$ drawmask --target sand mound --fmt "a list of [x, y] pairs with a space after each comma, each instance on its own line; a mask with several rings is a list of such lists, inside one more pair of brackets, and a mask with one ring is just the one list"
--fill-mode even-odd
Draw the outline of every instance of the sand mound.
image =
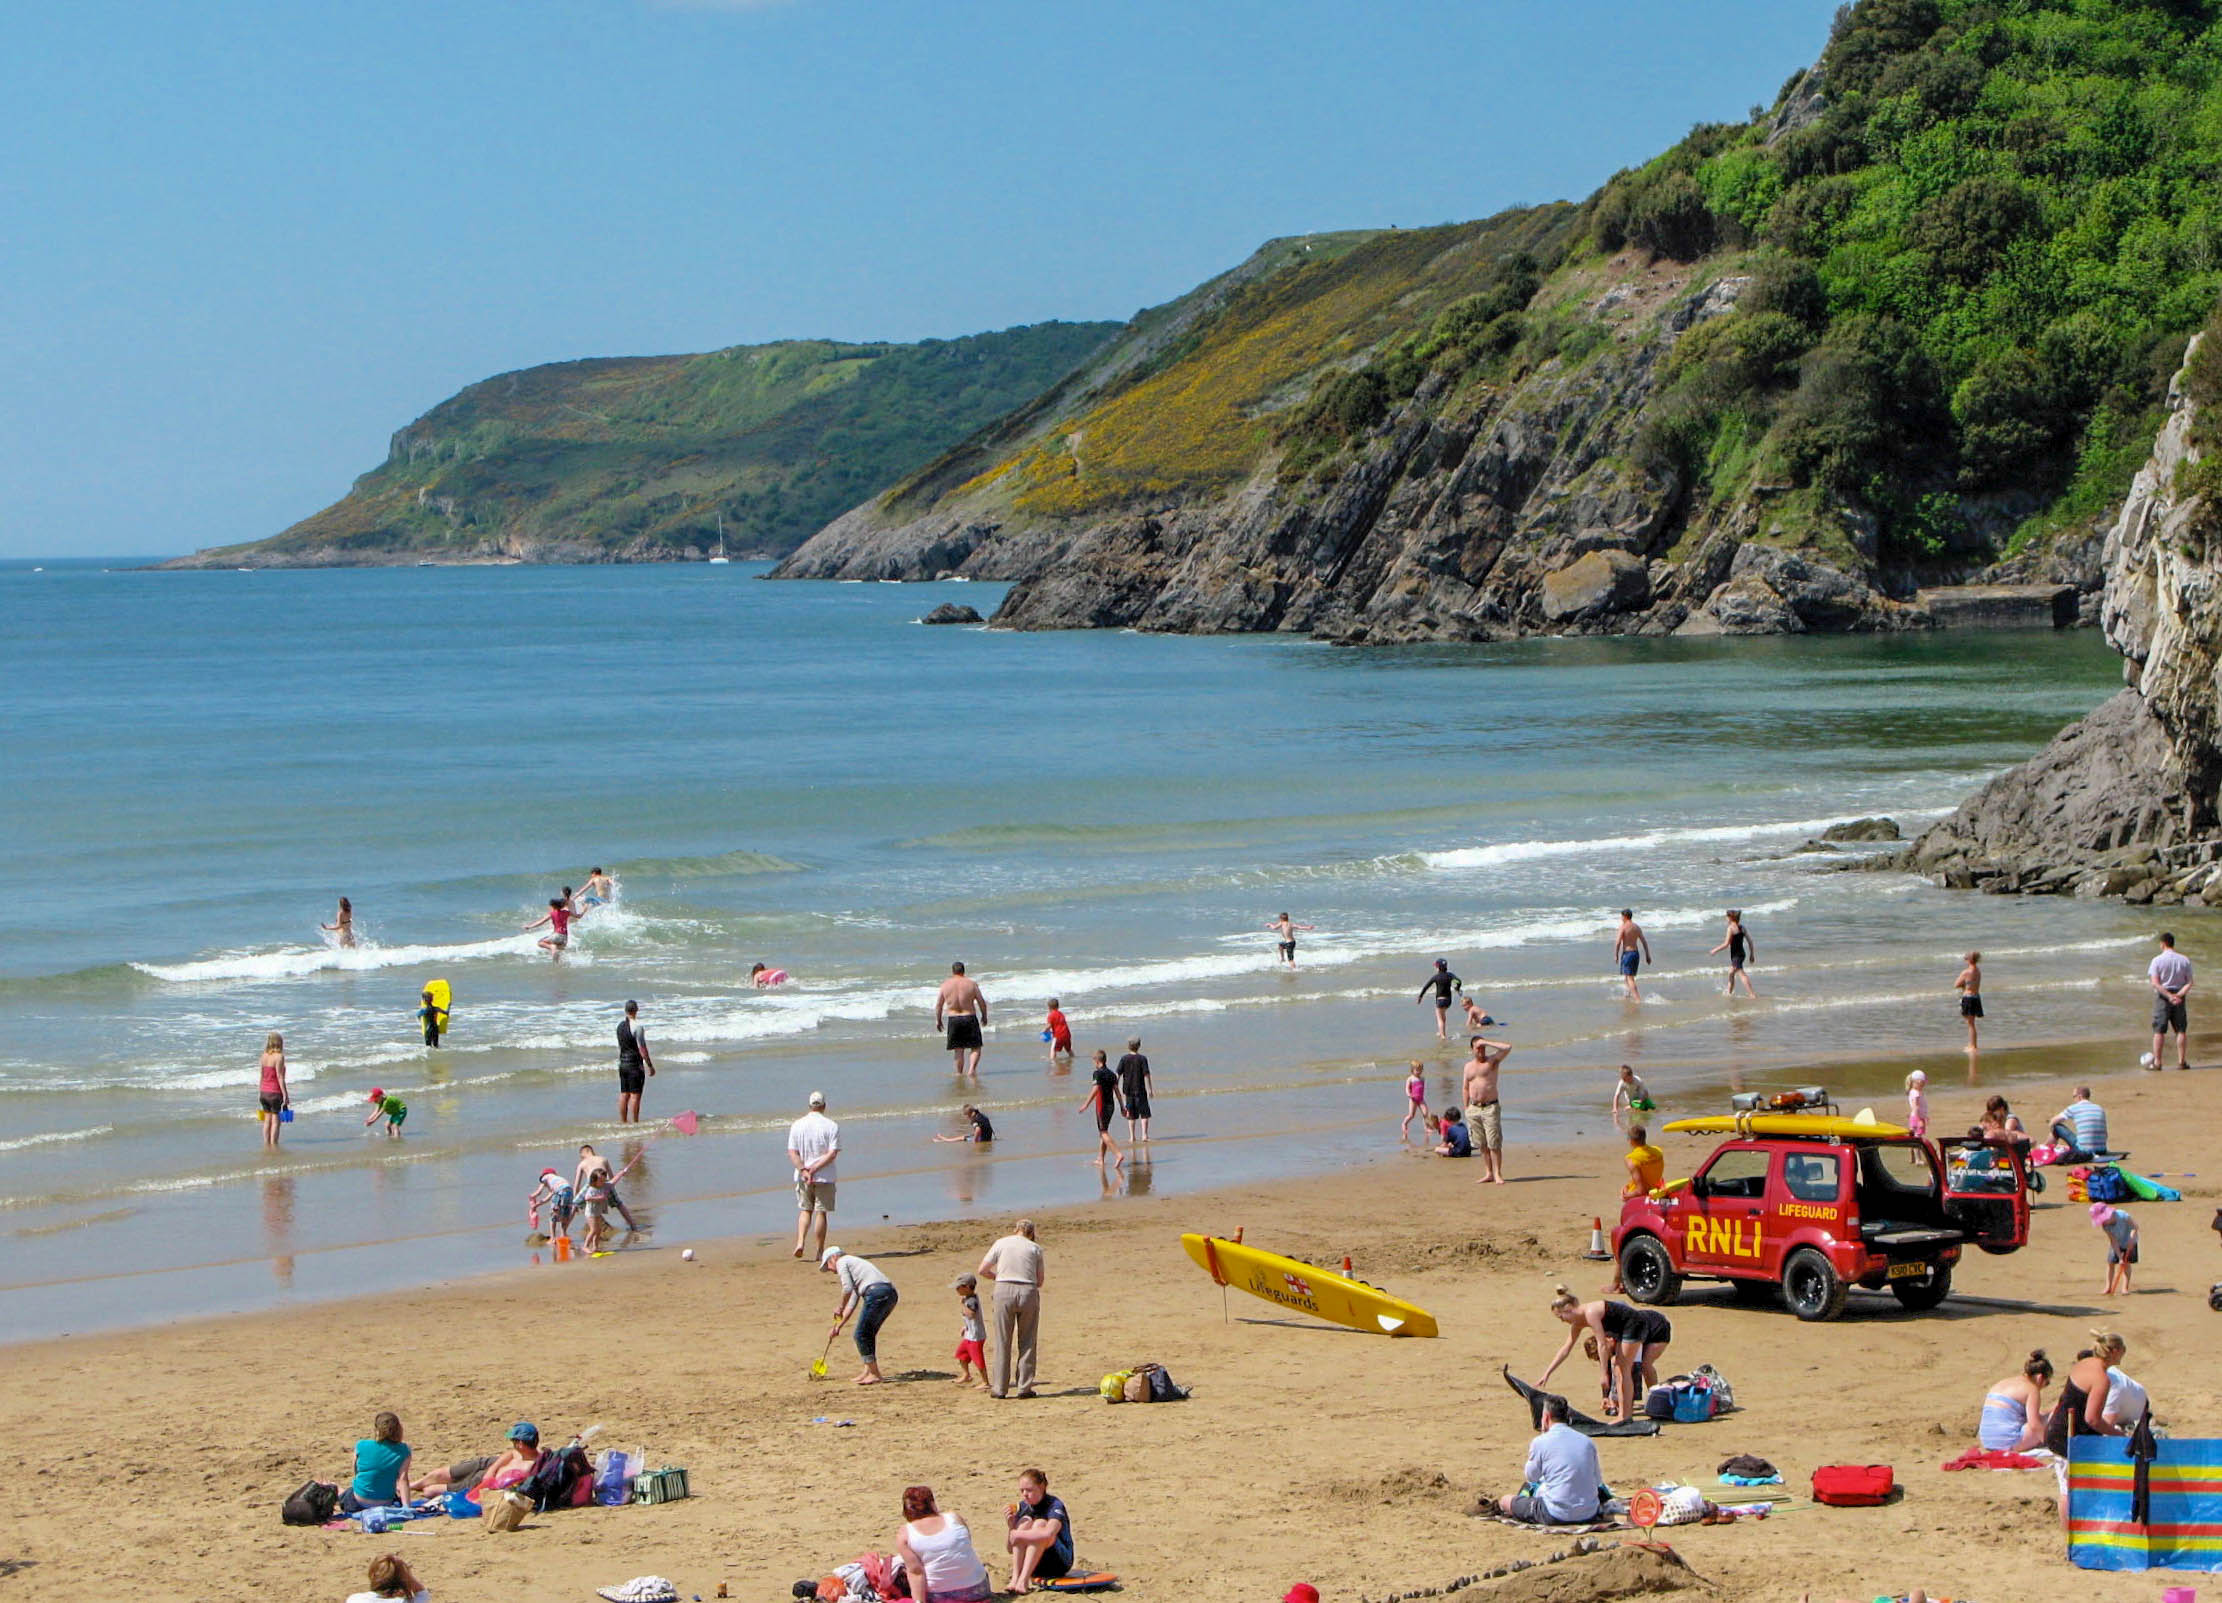
[[1713, 1588], [1687, 1566], [1677, 1553], [1624, 1544], [1600, 1552], [1529, 1570], [1476, 1590], [1477, 1596], [1495, 1603], [1604, 1603], [1608, 1600], [1653, 1595], [1711, 1596]]
[[1319, 1495], [1327, 1501], [1352, 1504], [1390, 1504], [1422, 1499], [1451, 1497], [1457, 1492], [1449, 1478], [1440, 1472], [1417, 1466], [1405, 1466], [1378, 1476], [1362, 1480], [1328, 1482], [1318, 1488]]

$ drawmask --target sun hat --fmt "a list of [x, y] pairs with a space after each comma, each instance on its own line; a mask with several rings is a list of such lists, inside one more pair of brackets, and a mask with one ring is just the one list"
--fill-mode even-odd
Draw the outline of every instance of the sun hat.
[[2116, 1208], [2105, 1202], [2095, 1202], [2090, 1205], [2090, 1218], [2094, 1224], [2103, 1226], [2115, 1216]]
[[821, 1269], [829, 1267], [834, 1259], [843, 1255], [843, 1249], [836, 1245], [825, 1247], [818, 1262]]
[[537, 1444], [540, 1435], [535, 1424], [521, 1421], [513, 1426], [508, 1436], [508, 1440]]
[[369, 1092], [368, 1100], [375, 1101], [381, 1101], [384, 1097], [384, 1093], [382, 1089], [378, 1088], [374, 1088]]

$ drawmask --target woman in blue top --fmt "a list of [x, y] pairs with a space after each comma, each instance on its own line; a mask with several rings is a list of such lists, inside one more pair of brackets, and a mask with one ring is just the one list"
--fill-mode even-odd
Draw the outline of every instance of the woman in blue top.
[[373, 1436], [356, 1443], [354, 1479], [342, 1492], [339, 1507], [346, 1514], [372, 1507], [405, 1502], [401, 1489], [407, 1485], [407, 1470], [413, 1454], [402, 1438], [401, 1422], [395, 1414], [383, 1411], [374, 1419]]
[[1019, 1502], [1009, 1511], [1007, 1545], [1013, 1567], [1009, 1591], [1025, 1593], [1036, 1580], [1053, 1580], [1070, 1573], [1075, 1555], [1070, 1516], [1061, 1500], [1049, 1493], [1045, 1472], [1031, 1468], [1023, 1471], [1019, 1480]]

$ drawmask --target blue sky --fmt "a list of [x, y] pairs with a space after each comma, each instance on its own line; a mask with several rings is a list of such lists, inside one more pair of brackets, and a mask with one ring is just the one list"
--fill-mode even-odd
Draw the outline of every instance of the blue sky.
[[0, 555], [167, 553], [266, 535], [327, 503], [382, 458], [389, 433], [466, 383], [506, 369], [584, 355], [687, 351], [788, 336], [913, 339], [1057, 318], [1119, 318], [1180, 293], [1278, 233], [1480, 217], [1507, 204], [1579, 196], [1701, 121], [1740, 117], [1819, 51], [1834, 0], [1575, 1], [1201, 0], [1027, 6], [998, 0], [454, 0], [450, 3], [75, 0], [12, 10], [0, 85]]

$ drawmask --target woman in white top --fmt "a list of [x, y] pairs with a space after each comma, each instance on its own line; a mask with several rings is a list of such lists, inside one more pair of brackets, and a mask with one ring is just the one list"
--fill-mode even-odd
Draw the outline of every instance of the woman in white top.
[[916, 1485], [906, 1488], [901, 1498], [905, 1524], [895, 1543], [896, 1554], [907, 1573], [912, 1603], [986, 1603], [994, 1596], [985, 1566], [976, 1554], [968, 1528], [958, 1515], [938, 1511], [931, 1487]]

